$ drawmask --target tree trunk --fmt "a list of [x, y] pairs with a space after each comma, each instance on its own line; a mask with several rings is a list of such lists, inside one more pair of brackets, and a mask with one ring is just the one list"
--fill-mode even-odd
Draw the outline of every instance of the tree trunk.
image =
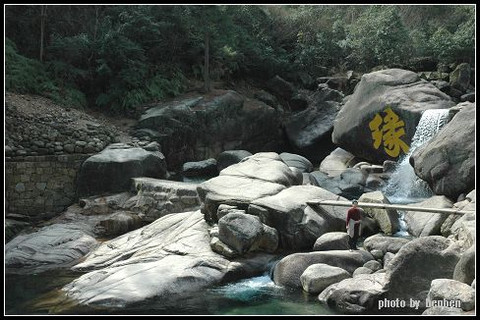
[[[95, 45], [97, 38], [97, 33], [99, 21], [99, 16], [100, 8], [99, 6], [95, 6], [95, 22], [94, 26], [93, 37], [92, 41]], [[88, 59], [89, 67], [91, 64], [91, 62], [94, 57], [96, 47], [94, 46], [92, 46], [91, 53]]]
[[40, 26], [40, 54], [39, 58], [40, 62], [43, 62], [44, 54], [44, 35], [45, 31], [46, 13], [47, 7], [48, 6], [44, 5], [42, 7], [41, 5]]
[[205, 34], [205, 52], [204, 71], [204, 88], [205, 92], [210, 92], [211, 88], [210, 85], [209, 66], [209, 51], [210, 35], [208, 31], [206, 31]]

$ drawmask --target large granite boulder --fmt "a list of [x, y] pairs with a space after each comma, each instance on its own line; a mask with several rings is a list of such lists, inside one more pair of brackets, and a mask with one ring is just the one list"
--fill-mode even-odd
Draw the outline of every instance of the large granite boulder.
[[449, 83], [451, 87], [458, 90], [463, 93], [465, 92], [469, 89], [470, 85], [471, 75], [472, 74], [470, 65], [467, 63], [460, 63], [455, 69], [455, 70], [450, 73], [450, 76]]
[[427, 236], [414, 239], [404, 245], [385, 267], [388, 278], [388, 291], [386, 297], [388, 299], [397, 299], [409, 300], [410, 298], [420, 300], [420, 307], [425, 308], [425, 302], [430, 286], [432, 280], [440, 278], [452, 279], [455, 267], [460, 258], [458, 247], [454, 242], [441, 236]]
[[307, 205], [308, 201], [329, 200], [347, 200], [317, 186], [302, 185], [298, 185], [287, 188], [272, 196], [266, 196], [252, 201], [248, 209], [248, 213], [259, 216], [264, 223], [274, 228], [279, 232], [280, 242], [280, 247], [287, 249], [311, 249], [317, 238], [321, 235], [327, 232], [344, 230], [346, 213], [344, 208], [333, 206]]
[[[375, 163], [381, 163], [386, 160], [397, 160], [408, 153], [410, 145], [423, 111], [429, 109], [444, 109], [452, 107], [454, 103], [449, 96], [443, 93], [432, 84], [422, 79], [415, 72], [399, 69], [387, 69], [362, 75], [360, 82], [352, 95], [342, 108], [335, 119], [332, 139], [335, 144], [359, 157]], [[387, 133], [395, 133], [395, 138], [389, 140]]]
[[198, 193], [203, 204], [202, 211], [205, 215], [205, 219], [210, 222], [217, 222], [216, 214], [219, 204], [226, 204], [233, 205], [245, 210], [251, 202], [257, 199], [276, 194], [282, 190], [293, 185], [303, 184], [303, 177], [301, 172], [294, 171], [284, 163], [277, 153], [270, 152], [268, 153], [258, 153], [246, 158], [239, 163], [230, 166], [222, 170], [218, 176], [200, 184], [197, 188]]
[[435, 194], [440, 195], [444, 195], [455, 201], [461, 193], [466, 194], [475, 188], [475, 105], [467, 102], [456, 106], [462, 109], [456, 114], [455, 114], [451, 121], [444, 126], [441, 131], [425, 144], [415, 150], [410, 157], [410, 163], [413, 167], [416, 175], [426, 181]]
[[453, 224], [450, 230], [451, 234], [447, 238], [454, 240], [459, 245], [462, 252], [466, 250], [476, 243], [476, 214], [474, 210], [472, 213], [468, 213], [464, 214], [457, 220]]
[[238, 163], [245, 158], [252, 155], [253, 154], [246, 150], [227, 150], [222, 152], [216, 157], [217, 162], [217, 166], [218, 172], [222, 171], [225, 168], [233, 164], [234, 164]]
[[43, 227], [34, 232], [16, 235], [12, 240], [5, 244], [5, 267], [7, 271], [20, 272], [39, 272], [61, 268], [66, 268], [77, 262], [99, 244], [93, 236], [92, 228], [78, 221], [74, 223], [53, 224]]
[[335, 250], [345, 250], [350, 248], [348, 241], [349, 237], [347, 233], [342, 231], [338, 231], [336, 232], [328, 232], [321, 235], [315, 242], [313, 248], [314, 251]]
[[158, 298], [165, 302], [174, 301], [191, 294], [199, 294], [208, 287], [219, 284], [227, 277], [233, 277], [234, 273], [250, 274], [253, 268], [258, 272], [263, 272], [267, 263], [232, 262], [211, 250], [209, 228], [200, 211], [194, 211], [167, 215], [144, 227], [103, 243], [86, 257], [84, 261], [74, 266], [73, 270], [87, 272], [62, 288], [66, 296], [81, 304], [97, 306], [120, 307], [152, 298]]
[[313, 169], [313, 165], [310, 160], [309, 160], [303, 156], [286, 152], [283, 152], [279, 154], [279, 155], [284, 162], [290, 167], [296, 168], [298, 169], [303, 173], [308, 173], [312, 171]]
[[159, 218], [168, 214], [189, 211], [194, 211], [199, 209], [201, 205], [200, 199], [197, 193], [197, 184], [193, 183], [150, 178], [144, 177], [133, 178], [133, 185], [132, 189], [136, 191], [136, 194], [129, 198], [122, 206], [122, 208], [133, 211], [142, 216], [142, 220], [146, 222], [152, 222]]
[[329, 155], [322, 160], [319, 167], [319, 171], [322, 172], [331, 177], [340, 175], [344, 171], [349, 168], [353, 167], [358, 161], [353, 154], [341, 148], [337, 148], [332, 151]]
[[319, 294], [318, 299], [323, 303], [343, 314], [361, 314], [369, 312], [379, 312], [379, 301], [387, 290], [387, 277], [385, 273], [376, 273], [374, 274], [361, 274], [354, 277], [345, 279], [328, 287]]
[[441, 303], [445, 301], [452, 304], [457, 307], [460, 307], [462, 310], [467, 311], [473, 310], [475, 307], [475, 290], [469, 285], [455, 280], [449, 279], [435, 279], [431, 282], [431, 286], [429, 291], [427, 297], [431, 304], [436, 303], [434, 302]]
[[[416, 237], [420, 237], [432, 235], [441, 235], [441, 226], [447, 218], [449, 214], [441, 213], [414, 211], [408, 210], [404, 215], [404, 219], [408, 227], [409, 233]], [[452, 208], [453, 204], [449, 199], [444, 196], [433, 196], [419, 203], [409, 204], [409, 205], [417, 207], [436, 208]]]
[[462, 253], [460, 259], [455, 267], [453, 277], [454, 280], [468, 284], [471, 284], [475, 279], [475, 268], [476, 250], [476, 246], [472, 245], [469, 249]]
[[339, 103], [332, 101], [321, 101], [311, 104], [308, 108], [300, 112], [294, 114], [285, 122], [285, 131], [289, 142], [294, 148], [295, 152], [307, 155], [310, 159], [320, 160], [327, 155], [324, 149], [326, 145], [331, 146], [331, 135], [333, 128], [333, 122], [339, 111]]
[[115, 193], [129, 190], [131, 186], [131, 178], [140, 177], [165, 178], [167, 173], [166, 163], [164, 155], [158, 151], [148, 151], [139, 147], [134, 147], [130, 145], [121, 143], [110, 145], [101, 152], [86, 159], [80, 168], [77, 178], [77, 194], [79, 197], [109, 193]]
[[321, 187], [328, 190], [333, 193], [348, 199], [358, 199], [364, 192], [368, 174], [364, 171], [353, 168], [347, 168], [337, 175], [332, 176], [320, 171], [314, 171], [310, 173], [310, 175], [314, 185]]
[[[460, 210], [471, 211], [472, 215], [476, 210], [476, 191], [475, 189], [470, 192], [463, 198], [459, 197], [458, 201], [453, 204], [453, 208], [457, 208]], [[448, 215], [441, 227], [441, 234], [446, 237], [449, 237], [453, 231], [451, 229], [455, 222], [463, 218], [462, 214], [455, 213]]]
[[268, 226], [263, 224], [257, 216], [236, 212], [231, 212], [220, 218], [218, 222], [218, 239], [228, 246], [240, 255], [248, 252], [257, 251], [274, 252], [278, 246], [278, 234], [276, 230]]
[[[399, 216], [397, 210], [392, 209], [371, 208], [365, 207], [361, 209], [363, 209], [367, 215], [373, 217], [377, 222], [382, 232], [388, 235], [395, 234], [399, 229]], [[391, 204], [381, 191], [375, 191], [362, 194], [358, 200], [366, 203]]]
[[94, 196], [80, 199], [79, 203], [71, 205], [65, 212], [48, 221], [48, 225], [35, 229], [31, 228], [27, 229], [9, 242], [6, 246], [5, 256], [6, 268], [15, 272], [38, 272], [51, 269], [68, 267], [75, 263], [98, 245], [97, 239], [109, 239], [139, 228], [150, 222], [170, 213], [190, 211], [188, 209], [196, 210], [200, 209], [200, 201], [197, 195], [195, 184], [149, 178], [133, 178], [133, 188], [137, 193], [125, 192], [103, 196]]
[[300, 280], [302, 284], [303, 290], [311, 294], [317, 294], [323, 291], [327, 287], [332, 284], [339, 282], [347, 278], [351, 278], [351, 274], [345, 270], [341, 268], [322, 263], [320, 263], [311, 265], [304, 271], [300, 277]]
[[162, 151], [168, 160], [168, 167], [173, 170], [180, 167], [185, 161], [191, 162], [214, 158], [224, 150], [243, 149], [258, 152], [266, 150], [276, 150], [278, 146], [283, 144], [279, 129], [281, 125], [280, 112], [258, 100], [247, 98], [232, 90], [223, 91], [217, 90], [212, 95], [196, 97], [157, 105], [149, 109], [140, 117], [137, 128], [141, 130], [149, 129], [157, 133], [155, 138], [162, 146]]
[[386, 252], [396, 253], [405, 245], [412, 240], [405, 238], [389, 236], [381, 234], [376, 234], [369, 237], [364, 240], [363, 245], [365, 249], [371, 252], [375, 250], [381, 251], [383, 256]]
[[206, 160], [191, 162], [187, 162], [183, 164], [182, 169], [182, 174], [187, 177], [193, 177], [197, 176], [204, 177], [210, 177], [218, 175], [217, 160], [212, 158]]
[[351, 274], [359, 267], [363, 266], [366, 261], [373, 260], [373, 256], [369, 252], [362, 250], [349, 251], [347, 250], [330, 250], [326, 251], [306, 252], [290, 254], [279, 261], [275, 266], [273, 270], [273, 281], [278, 285], [296, 288], [302, 288], [301, 276], [310, 265], [321, 263], [336, 267], [342, 268]]

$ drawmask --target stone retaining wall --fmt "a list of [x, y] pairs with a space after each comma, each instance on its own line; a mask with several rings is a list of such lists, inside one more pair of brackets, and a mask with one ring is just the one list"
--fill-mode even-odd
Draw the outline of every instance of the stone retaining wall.
[[5, 158], [5, 207], [6, 213], [10, 213], [21, 214], [33, 217], [43, 213], [58, 213], [64, 211], [64, 209], [76, 201], [76, 179], [77, 173], [81, 165], [92, 154], [73, 154], [69, 155], [56, 155], [32, 156]]

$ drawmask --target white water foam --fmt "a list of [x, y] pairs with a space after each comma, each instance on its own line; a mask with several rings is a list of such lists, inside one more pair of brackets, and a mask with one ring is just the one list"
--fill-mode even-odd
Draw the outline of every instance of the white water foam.
[[280, 290], [283, 288], [276, 285], [270, 277], [269, 275], [264, 275], [241, 280], [237, 282], [228, 284], [218, 288], [212, 290], [216, 292], [220, 293], [224, 296], [233, 300], [237, 300], [246, 302], [261, 299], [262, 296], [267, 293], [271, 295], [276, 290]]
[[414, 150], [428, 141], [440, 130], [440, 128], [448, 122], [449, 109], [429, 109], [424, 112], [417, 126], [408, 154], [401, 158], [397, 164], [396, 170], [392, 175], [385, 189], [385, 193], [390, 202], [395, 203], [399, 203], [418, 202], [433, 195], [432, 191], [426, 182], [416, 176], [413, 167], [409, 164], [409, 159]]
[[[383, 191], [391, 203], [404, 204], [421, 201], [432, 196], [433, 192], [426, 182], [418, 177], [415, 173], [413, 168], [409, 162], [410, 157], [414, 151], [416, 149], [431, 139], [449, 120], [449, 109], [429, 109], [424, 112], [417, 126], [408, 154], [401, 158], [397, 163], [396, 169], [393, 173], [387, 185]], [[407, 226], [403, 218], [404, 213], [401, 213], [399, 218], [400, 226], [400, 230], [394, 235], [399, 236], [408, 236]]]

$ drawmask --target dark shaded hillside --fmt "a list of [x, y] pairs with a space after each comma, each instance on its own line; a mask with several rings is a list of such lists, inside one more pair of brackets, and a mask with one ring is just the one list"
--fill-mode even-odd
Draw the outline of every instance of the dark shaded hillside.
[[116, 113], [128, 114], [139, 105], [161, 101], [184, 93], [189, 87], [189, 79], [200, 80], [205, 91], [212, 89], [211, 83], [215, 81], [234, 81], [253, 79], [264, 82], [277, 75], [291, 82], [306, 84], [319, 77], [343, 74], [348, 70], [367, 72], [376, 66], [397, 67], [418, 71], [450, 70], [452, 63], [468, 62], [474, 69], [475, 45], [475, 25], [474, 6], [459, 5], [405, 6], [398, 5], [334, 6], [261, 6], [257, 5], [215, 6], [171, 5], [166, 6], [78, 5], [6, 5], [5, 10], [6, 64], [6, 89], [13, 92], [38, 94], [72, 105]]

